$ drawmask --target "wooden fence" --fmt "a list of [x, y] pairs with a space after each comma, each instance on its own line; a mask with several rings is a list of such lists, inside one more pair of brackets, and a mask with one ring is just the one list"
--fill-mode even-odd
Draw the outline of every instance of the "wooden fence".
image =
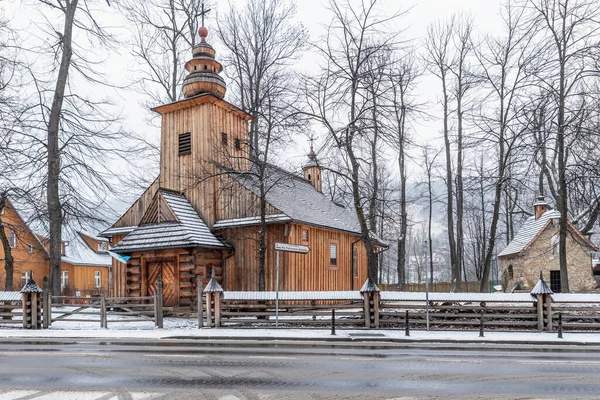
[[[407, 313], [410, 327], [425, 328], [428, 320], [430, 329], [478, 329], [482, 324], [486, 330], [508, 330], [549, 331], [558, 329], [559, 314], [565, 330], [600, 330], [600, 295], [507, 293], [433, 293], [380, 291], [375, 284], [360, 292], [279, 292], [278, 307], [275, 292], [224, 292], [216, 282], [208, 283], [205, 306], [207, 327], [321, 327], [331, 325], [335, 317], [335, 325], [348, 328], [378, 328], [401, 329], [406, 326]], [[199, 327], [203, 326], [204, 310], [199, 310]]]
[[[429, 292], [451, 292], [452, 288], [452, 282], [432, 282], [434, 283], [429, 285]], [[407, 283], [403, 291], [408, 292], [426, 292], [426, 283]], [[479, 288], [481, 283], [478, 281], [471, 281], [469, 282], [462, 282], [462, 292], [479, 292]], [[379, 284], [378, 287], [383, 291], [399, 291], [399, 284]]]
[[108, 323], [153, 322], [157, 328], [163, 328], [163, 312], [162, 281], [159, 280], [157, 292], [154, 296], [138, 297], [121, 297], [107, 298], [102, 295], [93, 297], [59, 296], [50, 296], [45, 289], [43, 297], [44, 301], [43, 309], [44, 309], [43, 327], [48, 328], [54, 322], [85, 322], [100, 323], [100, 328], [108, 328]]

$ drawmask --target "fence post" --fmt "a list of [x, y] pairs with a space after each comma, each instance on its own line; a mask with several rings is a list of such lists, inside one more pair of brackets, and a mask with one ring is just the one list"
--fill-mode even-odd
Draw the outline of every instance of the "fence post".
[[410, 336], [410, 331], [409, 316], [409, 312], [410, 311], [406, 310], [405, 317], [405, 336]]
[[484, 337], [484, 311], [481, 311], [480, 318], [480, 328], [479, 337]]
[[336, 335], [335, 328], [335, 310], [336, 309], [332, 308], [332, 312], [331, 329], [331, 335]]
[[101, 321], [100, 322], [101, 328], [107, 328], [107, 320], [106, 307], [106, 303], [105, 296], [101, 294], [100, 299], [100, 317]]
[[206, 295], [207, 327], [220, 327], [221, 323], [221, 293], [223, 293], [223, 289], [213, 277], [212, 277], [204, 291]]
[[562, 314], [560, 311], [558, 317], [558, 338], [563, 338], [563, 329], [562, 318]]
[[39, 329], [42, 327], [41, 320], [41, 308], [42, 304], [40, 296], [43, 292], [43, 291], [35, 282], [32, 278], [29, 278], [21, 291], [22, 296], [23, 324], [23, 329]]
[[159, 275], [157, 280], [156, 305], [157, 303], [156, 322], [157, 328], [162, 329], [163, 327], [163, 282], [162, 277], [163, 276]]
[[547, 323], [546, 330], [548, 331], [552, 331], [553, 329], [552, 318], [553, 320], [552, 313], [552, 299], [551, 294], [547, 294], [545, 295], [544, 296], [545, 300]]
[[535, 296], [537, 296], [537, 304], [536, 302], [537, 310], [538, 330], [543, 332], [544, 328], [544, 306], [543, 295], [539, 294]]
[[552, 328], [552, 309], [551, 305], [553, 292], [544, 281], [542, 271], [540, 271], [540, 278], [535, 287], [531, 290], [530, 294], [537, 297], [538, 329], [543, 330], [544, 316], [546, 319], [546, 330], [551, 332]]
[[43, 291], [42, 295], [43, 307], [43, 311], [42, 315], [43, 319], [43, 329], [47, 329], [51, 323], [51, 310], [49, 294], [48, 282], [48, 278], [45, 276], [43, 279]]
[[204, 323], [203, 306], [202, 298], [203, 294], [203, 289], [202, 278], [201, 276], [197, 276], [197, 312], [198, 324], [198, 328], [203, 328]]
[[379, 328], [379, 294], [380, 290], [373, 280], [369, 277], [359, 292], [363, 295], [364, 301], [365, 327], [370, 328]]

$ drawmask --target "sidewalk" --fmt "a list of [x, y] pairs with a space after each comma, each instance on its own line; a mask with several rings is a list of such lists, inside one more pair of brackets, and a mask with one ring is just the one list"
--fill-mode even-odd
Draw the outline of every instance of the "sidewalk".
[[336, 330], [336, 336], [331, 335], [330, 329], [279, 329], [265, 328], [245, 329], [239, 328], [197, 329], [195, 319], [165, 318], [164, 329], [155, 329], [153, 323], [108, 323], [108, 329], [101, 329], [97, 323], [78, 323], [56, 322], [48, 330], [25, 330], [14, 327], [12, 328], [0, 327], [0, 338], [98, 338], [131, 339], [208, 339], [231, 340], [251, 340], [272, 341], [276, 340], [297, 341], [353, 342], [434, 343], [483, 343], [545, 345], [600, 345], [600, 333], [563, 333], [563, 339], [559, 339], [556, 332], [485, 332], [485, 336], [481, 338], [478, 331], [437, 331], [411, 330], [409, 337], [405, 336], [404, 330]]

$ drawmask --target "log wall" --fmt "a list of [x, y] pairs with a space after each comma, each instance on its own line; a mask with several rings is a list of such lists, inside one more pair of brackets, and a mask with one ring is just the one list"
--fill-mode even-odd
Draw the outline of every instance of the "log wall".
[[[174, 249], [149, 252], [133, 252], [125, 268], [125, 281], [120, 274], [118, 279], [116, 273], [113, 277], [116, 297], [138, 297], [148, 295], [147, 271], [143, 270], [148, 267], [149, 263], [163, 260], [174, 260], [176, 275], [175, 284], [178, 285], [179, 307], [193, 307], [197, 300], [197, 276], [202, 277], [203, 286], [207, 285], [213, 274], [218, 283], [223, 284], [223, 270], [222, 266], [223, 256], [222, 251], [218, 250], [197, 248], [199, 249]], [[173, 282], [165, 282], [166, 285]]]

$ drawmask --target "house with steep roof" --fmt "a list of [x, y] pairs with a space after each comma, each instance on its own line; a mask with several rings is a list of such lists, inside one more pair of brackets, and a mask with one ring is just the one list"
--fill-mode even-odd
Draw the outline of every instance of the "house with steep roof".
[[198, 292], [198, 281], [206, 285], [213, 276], [226, 290], [259, 290], [259, 232], [263, 224], [261, 214], [266, 222], [266, 246], [264, 278], [265, 290], [275, 290], [276, 270], [274, 243], [302, 244], [311, 247], [308, 254], [282, 253], [280, 263], [280, 290], [358, 290], [367, 279], [367, 255], [360, 238], [360, 229], [355, 213], [332, 202], [322, 191], [322, 172], [312, 147], [301, 176], [271, 165], [266, 166], [265, 178], [259, 180], [251, 163], [247, 146], [250, 115], [223, 99], [226, 90], [224, 81], [219, 75], [223, 68], [215, 58], [215, 50], [205, 41], [209, 31], [204, 27], [199, 29], [200, 41], [192, 50], [192, 59], [185, 64], [188, 74], [183, 83], [183, 100], [153, 108], [161, 117], [161, 142], [160, 175], [121, 217], [101, 235], [110, 239], [114, 252], [130, 257], [126, 264], [113, 259], [113, 274], [112, 287], [116, 296], [146, 296], [155, 294], [159, 275], [163, 279], [164, 306], [183, 307], [195, 304]]
[[[106, 238], [100, 238], [81, 232], [75, 232], [73, 236], [62, 242], [61, 273], [61, 287], [63, 294], [70, 295], [78, 294], [82, 296], [101, 293], [108, 294], [109, 269], [111, 265], [111, 257], [108, 253], [109, 243]], [[31, 276], [42, 286], [42, 279], [49, 276], [49, 259], [47, 238], [35, 233], [8, 199], [6, 205], [0, 212], [0, 216], [13, 260], [13, 290], [20, 290]], [[0, 288], [4, 290], [6, 279], [6, 273], [5, 269], [6, 257], [4, 247], [0, 244]]]
[[[560, 212], [550, 209], [543, 196], [539, 196], [534, 204], [534, 215], [527, 219], [512, 241], [498, 255], [502, 273], [502, 287], [508, 291], [516, 289], [530, 290], [537, 282], [541, 272], [545, 279], [549, 280], [552, 291], [556, 293], [560, 292], [561, 288], [560, 267], [558, 250], [559, 240], [559, 228]], [[599, 287], [597, 277], [600, 277], [600, 270], [593, 269], [592, 256], [599, 249], [573, 225], [569, 221], [567, 240], [567, 267], [570, 289], [574, 292], [586, 292]]]

